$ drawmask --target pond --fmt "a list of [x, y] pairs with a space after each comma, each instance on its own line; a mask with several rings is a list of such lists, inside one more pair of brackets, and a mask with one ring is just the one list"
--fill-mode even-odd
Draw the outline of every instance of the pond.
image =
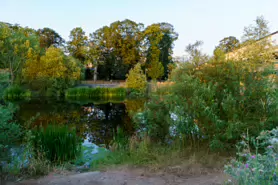
[[98, 145], [103, 144], [108, 146], [114, 135], [116, 130], [120, 128], [123, 130], [126, 135], [131, 135], [135, 129], [131, 119], [134, 112], [142, 110], [145, 102], [145, 100], [141, 99], [116, 101], [114, 100], [92, 101], [94, 100], [77, 101], [57, 100], [42, 98], [38, 98], [27, 101], [17, 102], [18, 110], [16, 114], [16, 119], [21, 125], [25, 126], [32, 117], [31, 128], [39, 127], [40, 126], [45, 127], [50, 124], [59, 125], [67, 125], [71, 128], [75, 128], [77, 133], [83, 140], [87, 140]]

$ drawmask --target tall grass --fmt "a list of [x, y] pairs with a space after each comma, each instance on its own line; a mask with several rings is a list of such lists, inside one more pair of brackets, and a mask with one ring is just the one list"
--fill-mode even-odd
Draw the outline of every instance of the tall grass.
[[30, 98], [31, 96], [31, 92], [30, 90], [26, 90], [20, 87], [21, 86], [14, 85], [16, 86], [11, 86], [5, 89], [4, 94], [3, 92], [4, 96], [5, 99], [16, 100]]
[[125, 97], [126, 95], [126, 89], [124, 88], [101, 88], [97, 87], [97, 88], [77, 87], [79, 88], [71, 88], [66, 91], [66, 97], [69, 98], [94, 98], [103, 97], [101, 98], [110, 97]]
[[[223, 171], [223, 167], [230, 157], [227, 153], [213, 153], [208, 151], [207, 143], [196, 143], [192, 145], [188, 145], [188, 143], [183, 143], [180, 141], [175, 141], [169, 145], [170, 144], [164, 144], [152, 142], [149, 137], [145, 136], [140, 139], [134, 136], [130, 138], [123, 137], [119, 132], [114, 138], [115, 139], [111, 142], [110, 149], [112, 151], [102, 158], [96, 160], [91, 163], [91, 168], [95, 170], [104, 169], [108, 168], [115, 165], [124, 165], [139, 166], [143, 167], [148, 170], [153, 171], [158, 171], [163, 170], [171, 172], [175, 172], [185, 174], [199, 174], [217, 171]], [[172, 169], [173, 166], [177, 167], [179, 168]]]
[[36, 151], [39, 151], [36, 153], [44, 153], [47, 159], [53, 162], [62, 162], [72, 160], [76, 158], [80, 153], [81, 149], [81, 141], [78, 137], [75, 130], [71, 130], [66, 126], [49, 125], [45, 128], [41, 128], [35, 131], [35, 136], [33, 141], [34, 145]]

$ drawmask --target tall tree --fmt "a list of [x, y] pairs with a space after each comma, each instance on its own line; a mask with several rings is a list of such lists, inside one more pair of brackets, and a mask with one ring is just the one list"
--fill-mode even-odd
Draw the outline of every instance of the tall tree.
[[[160, 23], [156, 24], [153, 24], [147, 27], [144, 32], [144, 37], [143, 43], [145, 47], [146, 51], [146, 60], [147, 66], [151, 64], [149, 63], [155, 63], [152, 61], [156, 60], [162, 63], [163, 69], [163, 73], [162, 75], [164, 79], [168, 77], [168, 65], [173, 62], [172, 55], [173, 51], [174, 41], [178, 39], [178, 34], [174, 31], [174, 27], [171, 24], [167, 23]], [[159, 64], [156, 65], [159, 66]], [[148, 71], [150, 71], [149, 68]]]
[[61, 49], [53, 47], [49, 47], [46, 51], [45, 55], [41, 56], [39, 59], [36, 57], [31, 59], [27, 61], [25, 66], [24, 69], [24, 75], [26, 79], [30, 80], [34, 80], [40, 78], [64, 78], [65, 74], [65, 72], [67, 69], [64, 64], [65, 58], [65, 57]]
[[273, 42], [271, 39], [265, 38], [270, 32], [269, 33], [268, 21], [263, 18], [265, 17], [261, 16], [256, 18], [255, 23], [254, 25], [248, 25], [250, 26], [244, 28], [244, 34], [242, 38], [242, 42], [239, 50], [235, 52], [233, 52], [227, 55], [229, 59], [240, 61], [244, 61], [245, 63], [249, 63], [249, 65], [246, 65], [250, 68], [249, 71], [253, 68], [258, 68], [259, 70], [263, 69], [262, 64], [266, 65], [273, 65], [274, 60], [274, 56], [273, 54], [275, 53], [274, 49]]
[[37, 32], [39, 36], [40, 46], [45, 49], [50, 47], [51, 46], [58, 47], [62, 47], [65, 42], [65, 41], [57, 32], [52, 29], [48, 28], [45, 28], [37, 30]]
[[201, 48], [202, 44], [203, 46], [203, 41], [197, 41], [193, 44], [190, 44], [186, 46], [186, 50], [185, 51], [187, 52], [188, 56], [188, 61], [196, 67], [200, 66], [202, 64], [207, 62], [209, 58], [206, 54], [202, 53]]
[[153, 24], [149, 26], [144, 30], [144, 46], [146, 50], [146, 67], [147, 75], [153, 79], [151, 80], [155, 80], [163, 76], [164, 69], [162, 63], [161, 65], [160, 56], [159, 42], [163, 39], [163, 33], [161, 29], [159, 24]]
[[233, 36], [228, 36], [230, 37], [226, 37], [219, 41], [219, 45], [216, 47], [220, 49], [225, 53], [226, 53], [230, 52], [239, 47], [240, 43], [240, 42], [237, 38]]
[[86, 60], [86, 56], [88, 52], [88, 38], [85, 34], [85, 33], [81, 27], [76, 27], [78, 28], [74, 28], [70, 33], [70, 39], [67, 45], [67, 48], [70, 54], [77, 59], [78, 59], [84, 64]]
[[263, 16], [258, 16], [255, 21], [255, 24], [253, 25], [249, 25], [249, 26], [244, 28], [244, 30], [243, 41], [254, 40], [258, 40], [264, 37], [270, 33], [269, 31], [268, 22]]
[[27, 60], [38, 52], [39, 52], [39, 44], [37, 36], [34, 34], [27, 34], [26, 29], [12, 29], [6, 25], [4, 24], [0, 24], [0, 64], [2, 68], [8, 68], [11, 76], [11, 83], [13, 83], [16, 78], [21, 79], [20, 77], [22, 68]]
[[173, 63], [172, 54], [173, 54], [174, 40], [175, 42], [178, 38], [178, 34], [174, 31], [174, 26], [168, 23], [160, 23], [160, 27], [163, 33], [163, 37], [161, 41], [159, 42], [160, 56], [160, 60], [164, 68], [164, 73], [163, 77], [164, 79], [168, 78], [168, 72], [169, 74], [168, 66], [169, 64]]
[[[105, 74], [106, 78], [124, 78], [129, 69], [141, 60], [141, 42], [143, 26], [142, 24], [134, 22], [127, 19], [123, 21], [117, 21], [110, 24], [110, 26], [105, 26], [102, 28], [97, 30], [90, 35], [91, 41], [90, 45], [92, 49], [93, 53], [97, 54], [97, 57], [102, 64], [101, 69]], [[96, 62], [94, 62], [97, 66]]]

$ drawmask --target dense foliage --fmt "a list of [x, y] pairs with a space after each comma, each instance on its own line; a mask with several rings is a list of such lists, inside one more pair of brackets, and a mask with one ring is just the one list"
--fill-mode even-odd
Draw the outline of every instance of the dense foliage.
[[0, 161], [6, 161], [10, 155], [10, 150], [13, 145], [20, 141], [21, 132], [21, 128], [19, 124], [15, 123], [13, 120], [13, 113], [15, 110], [15, 109], [10, 103], [8, 106], [0, 105], [0, 117], [1, 115], [0, 124]]
[[251, 136], [256, 136], [264, 129], [271, 129], [277, 126], [277, 104], [278, 106], [277, 91], [275, 85], [275, 71], [273, 67], [274, 56], [272, 43], [268, 40], [257, 42], [250, 40], [243, 43], [241, 49], [232, 55], [225, 55], [223, 49], [217, 48], [214, 53], [214, 56], [210, 58], [201, 52], [199, 48], [202, 43], [198, 41], [194, 44], [188, 45], [186, 49], [189, 55], [188, 62], [175, 69], [171, 74], [171, 80], [173, 84], [165, 89], [162, 89], [152, 97], [151, 101], [145, 106], [145, 111], [135, 116], [135, 119], [140, 129], [146, 130], [152, 138], [164, 141], [173, 137], [178, 137], [182, 138], [195, 137], [209, 140], [211, 148], [218, 148], [229, 147], [241, 138], [242, 133], [248, 131]]
[[51, 94], [55, 94], [59, 96], [59, 95], [63, 94], [66, 89], [74, 85], [76, 81], [80, 80], [81, 76], [81, 68], [78, 61], [71, 57], [66, 57], [59, 48], [49, 47], [46, 51], [44, 55], [39, 58], [36, 56], [26, 62], [23, 71], [23, 76], [24, 78], [32, 89], [38, 90], [43, 93], [47, 92]]
[[127, 88], [129, 88], [137, 90], [142, 93], [144, 93], [146, 91], [147, 81], [146, 76], [143, 72], [140, 64], [136, 64], [134, 68], [130, 70], [128, 75], [127, 76], [126, 84]]

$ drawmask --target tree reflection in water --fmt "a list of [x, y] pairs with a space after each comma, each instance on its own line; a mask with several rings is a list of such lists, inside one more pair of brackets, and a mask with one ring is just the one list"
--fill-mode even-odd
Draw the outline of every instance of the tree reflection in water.
[[108, 103], [104, 104], [94, 105], [92, 104], [84, 106], [84, 109], [86, 113], [87, 111], [86, 118], [86, 122], [88, 126], [88, 130], [89, 129], [87, 134], [89, 141], [98, 144], [104, 144], [108, 145], [110, 141], [113, 137], [114, 132], [117, 130], [117, 127], [122, 127], [124, 118], [128, 116], [125, 110], [125, 105], [122, 103], [112, 104], [114, 103]]
[[82, 103], [78, 104], [78, 102], [71, 103], [64, 101], [58, 101], [38, 99], [34, 99], [27, 102], [22, 102], [18, 103], [20, 109], [18, 111], [16, 115], [18, 121], [24, 125], [30, 118], [34, 116], [38, 113], [40, 114], [33, 123], [33, 128], [40, 125], [45, 127], [49, 124], [66, 124], [70, 127], [75, 127], [78, 134], [81, 137], [85, 140], [87, 138], [91, 142], [98, 144], [104, 144], [108, 145], [113, 138], [113, 136], [119, 126], [127, 134], [131, 134], [134, 130], [132, 122], [126, 109], [126, 102], [118, 103], [104, 103], [100, 104], [92, 103]]

